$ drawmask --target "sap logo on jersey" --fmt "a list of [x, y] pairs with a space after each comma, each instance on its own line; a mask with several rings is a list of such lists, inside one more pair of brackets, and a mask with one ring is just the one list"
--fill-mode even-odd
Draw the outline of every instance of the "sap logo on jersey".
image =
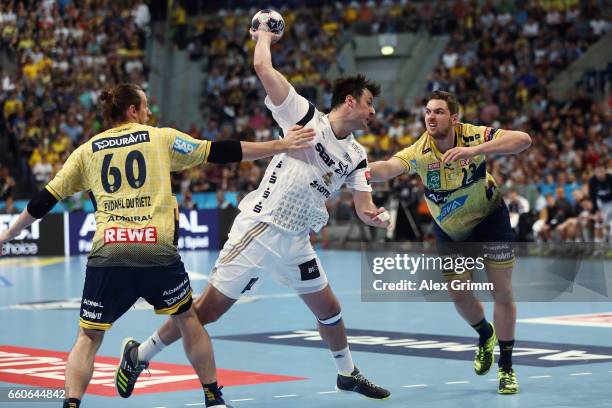
[[174, 142], [173, 146], [173, 150], [179, 153], [184, 154], [190, 154], [197, 148], [197, 144], [189, 141], [177, 136]]
[[116, 243], [130, 243], [153, 244], [157, 243], [157, 232], [155, 227], [138, 228], [130, 228], [112, 227], [104, 230], [104, 240], [105, 244]]
[[441, 208], [440, 213], [437, 217], [438, 221], [441, 222], [449, 215], [455, 211], [463, 206], [467, 200], [467, 195], [465, 195], [452, 200]]

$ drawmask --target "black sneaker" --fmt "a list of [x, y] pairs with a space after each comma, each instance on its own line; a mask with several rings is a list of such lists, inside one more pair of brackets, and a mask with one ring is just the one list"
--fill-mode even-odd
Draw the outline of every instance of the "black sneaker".
[[231, 406], [226, 404], [222, 397], [222, 393], [221, 390], [224, 386], [220, 386], [217, 390], [213, 390], [208, 388], [204, 388], [205, 398], [205, 403], [207, 408], [232, 408]]
[[133, 391], [136, 382], [141, 372], [149, 366], [148, 362], [140, 362], [138, 359], [138, 348], [140, 344], [132, 338], [127, 338], [123, 340], [121, 350], [121, 360], [115, 375], [115, 385], [119, 395], [124, 398], [130, 397]]
[[336, 388], [341, 391], [354, 392], [361, 394], [369, 398], [383, 400], [390, 397], [390, 392], [382, 387], [378, 386], [367, 379], [361, 374], [356, 366], [354, 370], [349, 377], [338, 373], [337, 380], [337, 384]]

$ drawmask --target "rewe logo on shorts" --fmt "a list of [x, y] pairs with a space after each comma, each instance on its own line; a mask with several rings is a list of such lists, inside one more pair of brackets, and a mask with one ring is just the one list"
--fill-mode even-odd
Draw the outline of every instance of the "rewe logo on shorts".
[[105, 244], [116, 243], [136, 243], [153, 244], [157, 243], [157, 234], [156, 227], [149, 227], [137, 229], [129, 228], [114, 227], [112, 228], [108, 228], [104, 230], [104, 240]]

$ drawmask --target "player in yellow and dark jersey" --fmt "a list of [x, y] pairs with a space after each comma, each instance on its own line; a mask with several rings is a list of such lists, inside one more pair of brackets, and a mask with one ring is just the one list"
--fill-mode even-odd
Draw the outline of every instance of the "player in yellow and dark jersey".
[[[188, 276], [177, 252], [178, 216], [176, 198], [171, 194], [170, 172], [178, 171], [204, 163], [224, 163], [252, 160], [307, 147], [314, 135], [314, 130], [293, 127], [283, 140], [259, 143], [197, 140], [175, 129], [146, 126], [150, 114], [145, 93], [137, 85], [123, 84], [102, 95], [105, 119], [113, 126], [77, 148], [70, 156], [57, 176], [34, 198], [12, 226], [0, 234], [0, 244], [15, 237], [25, 228], [49, 212], [57, 202], [79, 191], [89, 191], [95, 206], [96, 232], [88, 261], [80, 313], [79, 334], [69, 356], [66, 368], [66, 397], [64, 407], [78, 407], [92, 375], [94, 358], [105, 331], [142, 296], [153, 306], [156, 313], [170, 315], [181, 332], [186, 353], [204, 387], [206, 407], [226, 407], [217, 384], [215, 366], [210, 340], [192, 308], [192, 292]], [[126, 338], [116, 377], [116, 385], [120, 395], [125, 398], [131, 394], [135, 379], [147, 365], [139, 360], [139, 343]]]
[[[426, 132], [411, 146], [399, 152], [388, 160], [371, 163], [371, 181], [384, 181], [406, 172], [417, 172], [424, 183], [426, 202], [435, 222], [434, 226], [438, 243], [467, 242], [482, 243], [480, 253], [484, 257], [489, 281], [493, 283], [494, 317], [495, 329], [485, 318], [483, 306], [470, 291], [448, 290], [459, 313], [480, 334], [479, 345], [474, 363], [475, 372], [479, 375], [487, 374], [493, 363], [493, 352], [498, 336], [501, 353], [498, 372], [500, 393], [511, 394], [518, 392], [518, 386], [511, 359], [515, 335], [516, 309], [512, 294], [511, 279], [514, 257], [510, 243], [515, 239], [510, 224], [508, 209], [503, 201], [492, 176], [486, 170], [485, 154], [516, 154], [528, 148], [531, 142], [530, 136], [524, 132], [491, 128], [458, 122], [459, 105], [454, 95], [441, 91], [435, 91], [430, 97], [425, 108]], [[468, 279], [470, 274], [451, 274], [448, 279]]]

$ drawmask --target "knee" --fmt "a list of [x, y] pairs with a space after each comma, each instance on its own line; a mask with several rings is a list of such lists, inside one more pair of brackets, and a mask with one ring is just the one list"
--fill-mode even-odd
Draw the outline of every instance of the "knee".
[[514, 301], [512, 290], [511, 288], [496, 288], [491, 292], [493, 299], [496, 304], [512, 304]]
[[448, 292], [451, 299], [455, 304], [461, 304], [468, 303], [470, 302], [472, 297], [473, 297], [471, 292], [470, 291], [462, 290], [457, 290], [450, 289]]
[[77, 341], [90, 345], [92, 347], [98, 348], [102, 342], [105, 332], [101, 330], [88, 329], [80, 327], [78, 335]]
[[320, 324], [324, 326], [334, 326], [338, 324], [342, 319], [341, 309], [340, 305], [338, 301], [335, 296], [330, 298], [327, 302], [323, 302], [319, 304], [316, 311], [315, 316]]
[[213, 307], [204, 307], [204, 305], [199, 305], [196, 309], [196, 313], [199, 320], [202, 325], [206, 325], [217, 321], [223, 314], [222, 312]]
[[341, 319], [341, 308], [339, 303], [335, 297], [332, 301], [328, 302], [328, 304], [321, 308], [318, 312], [316, 318], [321, 322], [338, 317], [338, 320]]

